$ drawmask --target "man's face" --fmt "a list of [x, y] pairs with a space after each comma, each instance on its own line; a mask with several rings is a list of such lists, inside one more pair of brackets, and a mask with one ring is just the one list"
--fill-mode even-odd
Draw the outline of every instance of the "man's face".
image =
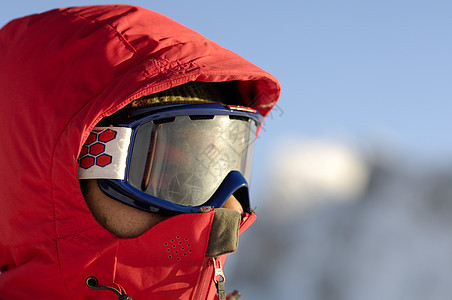
[[[83, 181], [83, 194], [88, 206], [96, 220], [106, 229], [115, 235], [120, 238], [131, 238], [139, 236], [156, 224], [164, 220], [168, 217], [140, 210], [122, 203], [104, 194], [97, 184], [97, 180], [93, 179]], [[233, 209], [243, 214], [243, 209], [238, 200], [233, 195], [224, 203], [223, 208]]]

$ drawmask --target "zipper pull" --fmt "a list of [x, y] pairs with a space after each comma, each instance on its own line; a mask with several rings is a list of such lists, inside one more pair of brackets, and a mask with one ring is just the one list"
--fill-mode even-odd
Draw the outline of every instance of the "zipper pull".
[[214, 279], [213, 277], [216, 286], [219, 299], [220, 300], [226, 300], [225, 282], [225, 278], [223, 270], [221, 263], [221, 259], [217, 258], [218, 259], [212, 258], [212, 260], [214, 268]]

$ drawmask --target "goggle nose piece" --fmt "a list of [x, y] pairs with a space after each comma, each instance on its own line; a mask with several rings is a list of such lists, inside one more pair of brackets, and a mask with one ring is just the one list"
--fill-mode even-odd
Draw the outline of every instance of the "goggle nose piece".
[[243, 209], [243, 211], [247, 212], [250, 210], [249, 191], [248, 183], [243, 175], [238, 171], [230, 171], [218, 188], [212, 196], [203, 206], [211, 206], [215, 208], [222, 207], [227, 200], [233, 195], [234, 195], [241, 205]]

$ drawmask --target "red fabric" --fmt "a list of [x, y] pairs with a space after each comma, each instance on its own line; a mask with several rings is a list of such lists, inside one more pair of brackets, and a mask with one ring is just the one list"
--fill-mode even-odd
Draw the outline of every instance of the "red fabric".
[[[152, 239], [153, 234], [167, 239], [162, 224], [187, 227], [187, 236], [196, 241], [204, 240], [202, 235], [209, 231], [212, 212], [171, 218], [137, 239], [119, 240], [104, 229], [95, 221], [81, 194], [77, 173], [77, 158], [83, 144], [92, 128], [101, 118], [114, 112], [139, 97], [191, 81], [217, 82], [235, 80], [240, 82], [240, 89], [246, 102], [266, 115], [275, 104], [279, 95], [279, 84], [275, 78], [239, 56], [172, 20], [154, 12], [136, 6], [113, 5], [59, 9], [14, 20], [0, 30], [0, 123], [2, 144], [0, 158], [0, 195], [0, 268], [0, 297], [7, 299], [105, 299], [115, 299], [112, 292], [94, 291], [84, 285], [85, 276], [98, 276], [101, 284], [119, 283], [136, 299], [143, 299], [140, 289], [164, 294], [173, 288], [180, 295], [163, 299], [188, 299], [196, 293], [192, 284], [198, 282], [200, 257], [191, 257], [197, 262], [177, 269], [152, 268], [149, 259], [163, 255]], [[149, 278], [160, 278], [166, 275], [180, 278], [175, 282], [146, 283]], [[124, 252], [134, 253], [132, 258], [121, 258]], [[204, 221], [201, 231], [193, 229]], [[199, 242], [197, 247], [204, 247], [203, 242]]]

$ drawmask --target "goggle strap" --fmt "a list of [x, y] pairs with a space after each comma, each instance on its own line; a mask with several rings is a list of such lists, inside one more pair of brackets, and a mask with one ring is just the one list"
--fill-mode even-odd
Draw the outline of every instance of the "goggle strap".
[[128, 149], [131, 141], [132, 129], [125, 127], [95, 127], [90, 134], [83, 148], [79, 158], [79, 179], [115, 179], [124, 180], [127, 162]]

